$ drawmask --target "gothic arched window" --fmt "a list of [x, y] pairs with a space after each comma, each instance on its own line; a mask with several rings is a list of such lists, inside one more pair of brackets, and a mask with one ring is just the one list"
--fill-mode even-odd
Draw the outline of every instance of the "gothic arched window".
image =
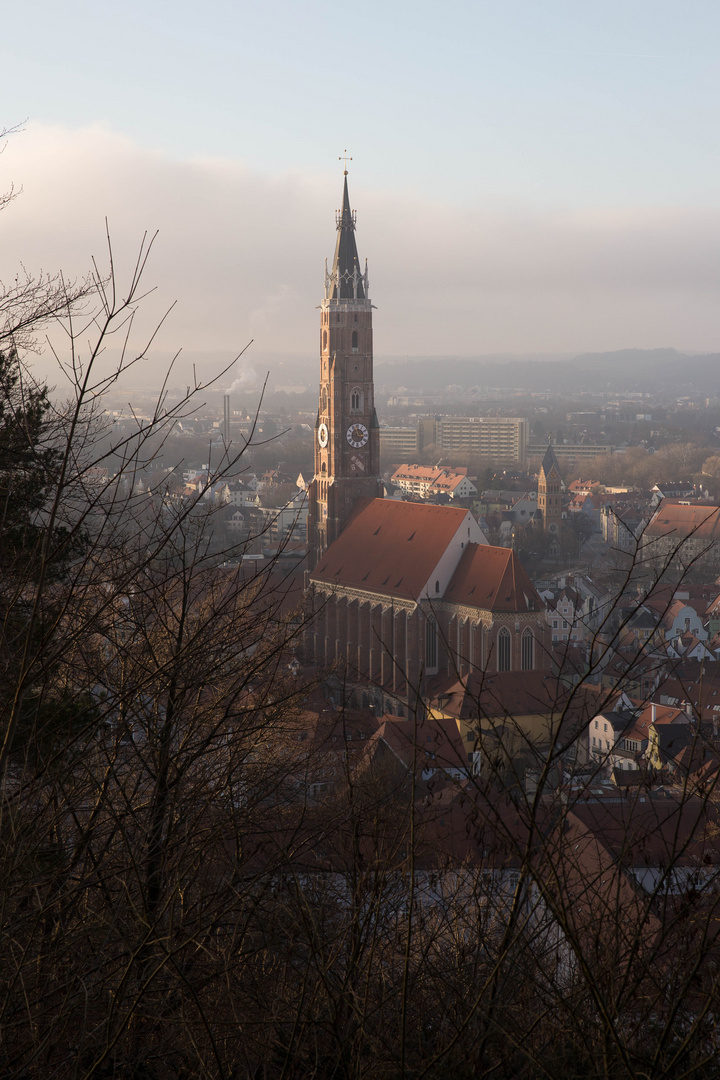
[[529, 671], [534, 669], [534, 636], [531, 629], [527, 627], [522, 634], [521, 645], [521, 666], [523, 671]]
[[352, 335], [352, 352], [357, 354], [358, 350], [358, 332], [355, 330], [353, 330]]
[[323, 330], [323, 349], [324, 351], [327, 347], [327, 338], [328, 340], [327, 330]]
[[327, 413], [328, 400], [327, 389], [323, 386], [321, 396], [321, 410], [323, 414]]
[[497, 667], [498, 671], [507, 671], [511, 670], [511, 634], [504, 626], [499, 632], [497, 638]]
[[361, 392], [358, 388], [352, 389], [351, 398], [351, 411], [361, 411], [362, 407], [362, 396]]
[[426, 667], [429, 671], [438, 667], [438, 636], [437, 623], [435, 617], [431, 615], [427, 620], [426, 625]]

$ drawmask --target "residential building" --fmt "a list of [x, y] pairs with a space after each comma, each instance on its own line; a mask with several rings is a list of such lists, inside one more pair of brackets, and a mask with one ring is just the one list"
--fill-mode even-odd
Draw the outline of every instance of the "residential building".
[[443, 451], [456, 451], [475, 454], [502, 465], [525, 465], [529, 435], [529, 425], [526, 418], [496, 417], [472, 417], [438, 416], [434, 422], [434, 438], [430, 438], [430, 431], [424, 430], [424, 443], [433, 442]]
[[634, 555], [638, 546], [638, 540], [641, 535], [645, 525], [645, 521], [636, 508], [632, 507], [627, 509], [616, 509], [606, 503], [600, 510], [600, 523], [603, 540], [614, 550]]
[[438, 466], [402, 465], [392, 474], [391, 481], [408, 494], [416, 495], [422, 498], [428, 498], [438, 494], [445, 494], [452, 499], [468, 498], [477, 494], [477, 488], [467, 475], [467, 468], [454, 469]]
[[[553, 446], [554, 451], [558, 460], [568, 467], [611, 453], [613, 449], [612, 445], [602, 444], [578, 444], [560, 443]], [[547, 448], [545, 444], [528, 444], [527, 451], [528, 458], [542, 458]]]
[[390, 458], [396, 461], [411, 460], [417, 455], [419, 448], [419, 433], [417, 427], [384, 427], [379, 428], [380, 448], [380, 453], [383, 458]]
[[643, 560], [660, 568], [671, 565], [683, 569], [702, 560], [715, 566], [720, 560], [720, 506], [713, 504], [670, 499], [663, 499], [642, 533], [641, 546]]

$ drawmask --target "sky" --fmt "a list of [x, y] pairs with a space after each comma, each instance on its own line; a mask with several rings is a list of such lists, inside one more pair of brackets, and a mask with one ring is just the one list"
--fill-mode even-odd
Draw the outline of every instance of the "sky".
[[332, 255], [345, 147], [361, 258], [368, 257], [377, 355], [550, 354], [667, 346], [700, 351], [720, 350], [720, 5], [714, 0], [605, 0], [490, 0], [436, 4], [422, 0], [338, 5], [321, 0], [208, 0], [202, 5], [181, 0], [34, 1], [5, 11], [0, 57], [1, 125], [23, 129], [8, 137], [0, 161], [0, 190], [23, 189], [0, 219], [0, 280], [12, 280], [19, 266], [80, 276], [95, 257], [104, 266], [107, 217], [119, 282], [129, 273], [143, 235], [158, 232], [145, 280], [156, 288], [143, 307], [140, 330], [175, 304], [154, 349], [159, 359], [181, 348], [191, 358], [228, 358], [253, 341], [241, 364], [260, 369], [267, 358], [316, 355], [324, 258]]

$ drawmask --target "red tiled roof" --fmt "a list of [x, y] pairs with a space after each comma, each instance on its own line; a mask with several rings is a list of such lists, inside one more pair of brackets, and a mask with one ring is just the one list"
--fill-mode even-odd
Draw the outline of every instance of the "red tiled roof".
[[373, 592], [417, 599], [443, 554], [467, 516], [468, 511], [451, 507], [399, 502], [391, 500], [362, 498], [356, 501], [352, 514], [340, 535], [325, 551], [310, 579], [322, 583], [357, 587]]
[[663, 618], [663, 622], [668, 626], [671, 626], [675, 619], [685, 607], [689, 606], [689, 601], [674, 599], [668, 607]]
[[444, 594], [444, 599], [457, 603], [497, 612], [542, 610], [544, 605], [528, 576], [514, 552], [508, 549], [475, 544], [468, 544]]
[[411, 465], [399, 465], [390, 479], [399, 480], [436, 481], [444, 478], [460, 476], [467, 476], [468, 471], [467, 467], [452, 467]]
[[702, 865], [709, 855], [713, 865], [720, 863], [720, 848], [718, 824], [719, 816], [718, 806], [699, 798], [678, 798], [671, 796], [651, 798], [642, 793], [634, 798], [594, 804], [578, 801], [572, 808], [572, 814], [603, 842], [615, 859], [638, 866]]
[[586, 723], [595, 710], [594, 705], [582, 689], [566, 687], [556, 676], [537, 672], [474, 673], [459, 680], [438, 680], [431, 701], [433, 707], [446, 714], [468, 721], [476, 720], [481, 716], [492, 718], [514, 718], [531, 715], [552, 715], [558, 718], [566, 714], [568, 722], [577, 720]]
[[660, 537], [671, 536], [679, 540], [687, 538], [706, 540], [717, 539], [720, 522], [720, 506], [704, 504], [686, 504], [664, 498], [645, 530], [645, 535], [649, 537]]
[[680, 588], [676, 585], [660, 583], [653, 586], [652, 591], [646, 595], [642, 601], [644, 605], [658, 612], [664, 612], [671, 602], [677, 602], [693, 607], [697, 614], [701, 615], [720, 599], [720, 589], [716, 583], [704, 584], [692, 584], [684, 582]]
[[440, 475], [437, 479], [433, 481], [432, 488], [440, 490], [454, 490], [464, 481], [470, 482], [466, 474], [453, 473]]
[[670, 725], [687, 725], [689, 721], [687, 715], [683, 709], [650, 703], [642, 711], [635, 721], [634, 729], [642, 733], [642, 738], [647, 738], [650, 724], [659, 727]]

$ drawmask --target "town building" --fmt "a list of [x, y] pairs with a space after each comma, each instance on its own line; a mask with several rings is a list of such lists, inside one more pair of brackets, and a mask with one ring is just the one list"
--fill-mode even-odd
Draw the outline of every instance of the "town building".
[[420, 418], [415, 427], [380, 427], [381, 453], [386, 460], [396, 455], [395, 460], [411, 460], [422, 450], [433, 446], [438, 452], [472, 454], [483, 458], [499, 467], [520, 466], [524, 467], [526, 463], [529, 431], [527, 418], [497, 417], [462, 417], [447, 415]]
[[603, 541], [616, 552], [623, 552], [632, 556], [636, 553], [638, 545], [638, 539], [641, 535], [646, 523], [641, 511], [637, 506], [616, 507], [606, 502], [600, 509], [600, 523]]
[[[564, 466], [571, 467], [577, 464], [586, 462], [600, 456], [604, 456], [613, 452], [613, 446], [605, 444], [580, 444], [558, 443], [553, 448], [557, 458]], [[528, 444], [527, 451], [528, 458], [543, 458], [547, 445], [539, 443]]]
[[401, 465], [395, 471], [391, 478], [392, 483], [401, 488], [404, 492], [425, 499], [441, 494], [446, 495], [451, 499], [460, 499], [469, 498], [477, 494], [477, 488], [467, 475], [467, 468], [450, 469], [441, 466]]
[[450, 415], [435, 417], [433, 432], [428, 431], [426, 425], [423, 435], [425, 445], [434, 442], [441, 451], [471, 453], [493, 461], [496, 465], [525, 465], [529, 438], [529, 425], [526, 418], [494, 417], [459, 417]]
[[419, 449], [419, 427], [381, 427], [379, 432], [381, 457], [395, 461], [411, 460], [416, 457]]
[[701, 561], [705, 565], [716, 567], [720, 564], [720, 507], [712, 504], [670, 499], [663, 499], [641, 535], [642, 560], [660, 571], [672, 566], [681, 571]]

